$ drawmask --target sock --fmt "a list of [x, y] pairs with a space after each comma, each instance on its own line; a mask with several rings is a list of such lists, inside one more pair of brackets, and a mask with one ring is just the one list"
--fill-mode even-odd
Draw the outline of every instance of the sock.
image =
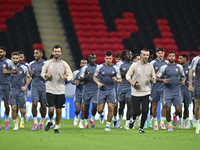
[[5, 121], [8, 121], [9, 123], [9, 115], [6, 115]]
[[111, 122], [107, 122], [106, 126], [110, 127]]
[[85, 119], [85, 125], [88, 125], [88, 119]]
[[34, 123], [38, 124], [37, 117], [33, 117], [34, 121]]
[[193, 121], [197, 120], [196, 119], [194, 113], [193, 116]]
[[42, 118], [41, 116], [40, 124], [43, 124], [45, 119], [46, 118]]
[[77, 120], [79, 117], [79, 115], [76, 115]]
[[142, 114], [140, 114], [139, 119], [140, 120], [141, 120]]
[[119, 119], [123, 118], [122, 117], [122, 115], [119, 115]]
[[199, 126], [199, 120], [196, 120], [196, 126]]
[[14, 125], [16, 128], [18, 126], [17, 121], [17, 119], [15, 119], [14, 121], [13, 119]]
[[115, 115], [114, 117], [114, 121], [117, 121], [117, 117]]
[[80, 124], [83, 124], [84, 120], [82, 118], [80, 121]]
[[102, 116], [104, 116], [104, 112], [103, 112], [99, 114]]
[[181, 125], [183, 123], [183, 119], [181, 118], [179, 120]]
[[153, 118], [154, 120], [154, 125], [158, 125], [157, 121], [157, 117]]
[[164, 124], [165, 117], [161, 117], [161, 124]]
[[130, 120], [126, 120], [126, 125], [124, 126], [129, 126]]
[[21, 117], [21, 123], [25, 124], [24, 123], [24, 117]]
[[173, 117], [176, 117], [176, 114], [174, 112]]
[[52, 122], [53, 118], [50, 118], [50, 122]]
[[190, 123], [189, 117], [186, 118], [187, 123]]
[[170, 122], [166, 122], [168, 123], [168, 127], [173, 125], [171, 125], [171, 120]]
[[149, 120], [152, 121], [153, 116], [151, 114]]
[[59, 125], [56, 124], [54, 129], [58, 129]]
[[183, 119], [183, 123], [185, 126], [186, 119]]
[[91, 121], [94, 121], [94, 116], [92, 114], [91, 118]]

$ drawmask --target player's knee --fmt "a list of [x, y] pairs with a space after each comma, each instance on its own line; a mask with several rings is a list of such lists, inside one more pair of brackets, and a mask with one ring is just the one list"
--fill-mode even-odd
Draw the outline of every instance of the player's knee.
[[103, 111], [103, 108], [99, 108], [98, 106], [98, 112], [100, 115]]
[[61, 114], [61, 109], [56, 109], [56, 114], [59, 115]]
[[[32, 105], [33, 108], [37, 108], [37, 103], [33, 102]], [[41, 107], [42, 107], [42, 106], [41, 105]]]
[[49, 112], [52, 113], [54, 112], [54, 107], [49, 107]]
[[76, 108], [76, 112], [79, 113], [80, 113], [80, 108]]
[[9, 107], [9, 103], [7, 102], [4, 103], [5, 108], [8, 108]]
[[21, 115], [22, 114], [26, 114], [26, 110], [27, 109], [23, 108], [21, 109], [20, 110]]

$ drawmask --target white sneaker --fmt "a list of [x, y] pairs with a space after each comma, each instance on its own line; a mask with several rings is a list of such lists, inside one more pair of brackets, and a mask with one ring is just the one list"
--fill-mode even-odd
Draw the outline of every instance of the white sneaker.
[[79, 123], [79, 128], [84, 128], [83, 124], [81, 123]]
[[24, 116], [24, 122], [27, 123], [28, 121], [28, 117], [27, 112]]
[[119, 118], [118, 122], [117, 125], [118, 123], [118, 128], [121, 128], [122, 122], [122, 118]]
[[183, 124], [181, 123], [180, 122], [178, 129], [182, 129]]
[[20, 127], [16, 126], [12, 129], [14, 130], [18, 130], [19, 128]]
[[129, 125], [125, 125], [124, 130], [130, 130]]
[[193, 128], [196, 128], [196, 120], [193, 119], [192, 124], [193, 124]]
[[190, 122], [187, 122], [187, 127], [186, 125], [185, 129], [190, 129], [191, 125]]
[[74, 121], [74, 126], [77, 126], [78, 124], [79, 119], [75, 116]]

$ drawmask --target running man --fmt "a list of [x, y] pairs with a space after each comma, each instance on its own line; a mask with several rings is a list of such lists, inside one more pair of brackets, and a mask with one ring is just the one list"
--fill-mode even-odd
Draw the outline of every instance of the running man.
[[105, 104], [106, 103], [108, 104], [108, 108], [107, 123], [105, 129], [105, 131], [111, 131], [110, 126], [112, 120], [114, 109], [114, 104], [116, 103], [116, 99], [115, 88], [114, 82], [119, 83], [123, 82], [122, 81], [120, 72], [119, 68], [115, 65], [112, 64], [113, 57], [112, 52], [108, 51], [106, 51], [104, 57], [105, 61], [106, 62], [98, 66], [97, 67], [94, 75], [93, 78], [95, 82], [98, 86], [99, 87], [97, 96], [98, 112], [101, 116], [102, 119], [104, 117], [103, 112]]
[[[179, 118], [182, 118], [182, 111], [181, 90], [180, 84], [183, 86], [185, 85], [185, 76], [183, 68], [181, 65], [175, 63], [175, 59], [176, 59], [174, 51], [169, 51], [167, 55], [167, 59], [169, 62], [170, 63], [163, 66], [162, 66], [158, 72], [157, 77], [157, 81], [159, 82], [163, 82], [165, 83], [164, 94], [164, 105], [166, 108], [166, 117], [168, 125], [168, 131], [173, 131], [173, 128], [171, 122], [171, 114], [170, 116], [171, 110], [171, 108], [172, 102], [175, 107], [176, 111], [177, 112], [173, 113], [173, 123], [175, 127], [177, 124], [177, 116], [179, 116]], [[182, 77], [182, 81], [180, 83], [180, 78]]]
[[93, 76], [95, 72], [97, 66], [96, 61], [96, 55], [92, 53], [91, 53], [88, 58], [89, 64], [85, 65], [81, 70], [80, 77], [79, 81], [82, 82], [84, 81], [83, 89], [82, 93], [83, 104], [85, 109], [84, 112], [85, 124], [84, 128], [87, 129], [88, 129], [88, 121], [89, 109], [90, 101], [92, 98], [92, 105], [93, 105], [91, 118], [90, 120], [90, 124], [93, 129], [95, 126], [94, 118], [96, 114], [97, 110], [97, 93], [98, 87], [94, 81], [93, 78]]
[[[0, 46], [0, 98], [3, 98], [4, 102], [6, 118], [5, 119], [5, 130], [9, 130], [9, 113], [10, 109], [9, 107], [10, 93], [11, 89], [10, 88], [10, 79], [11, 79], [10, 75], [13, 74], [18, 74], [18, 72], [17, 68], [14, 64], [10, 59], [5, 58], [6, 52], [6, 48], [2, 46]], [[1, 130], [1, 126], [0, 128]]]
[[140, 55], [138, 54], [133, 54], [132, 58], [134, 63], [135, 62], [136, 62], [140, 60]]
[[[117, 119], [118, 105], [118, 85], [115, 81], [115, 88], [116, 100], [117, 100], [115, 104], [114, 105], [114, 112], [113, 119], [114, 117], [113, 127], [116, 128], [117, 126]], [[115, 59], [116, 63], [120, 62], [121, 61], [121, 57], [119, 56], [122, 54], [118, 53], [115, 55]]]
[[[189, 105], [191, 102], [191, 92], [188, 91], [189, 85], [188, 83], [189, 79], [189, 75], [188, 77], [189, 73], [190, 65], [187, 63], [188, 57], [186, 54], [180, 54], [179, 58], [178, 60], [181, 65], [182, 65], [186, 79], [185, 82], [185, 86], [181, 86], [181, 93], [182, 103], [184, 104], [184, 108], [183, 119], [181, 117], [180, 121], [178, 129], [189, 129], [191, 125], [190, 126], [189, 113]], [[187, 126], [185, 126], [185, 122], [187, 121]]]
[[[190, 68], [189, 75], [189, 86], [188, 90], [194, 94], [195, 110], [196, 124], [196, 128], [195, 133], [199, 134], [200, 132], [200, 126], [199, 122], [200, 112], [200, 84], [199, 79], [200, 81], [200, 56], [196, 56], [192, 61]], [[194, 89], [192, 84], [193, 80], [193, 74], [195, 71], [195, 76]]]
[[118, 68], [119, 67], [121, 74], [122, 79], [122, 83], [118, 85], [118, 99], [120, 104], [119, 111], [119, 115], [118, 128], [120, 128], [122, 123], [122, 115], [125, 107], [125, 103], [127, 103], [127, 107], [126, 122], [124, 129], [125, 130], [129, 130], [130, 128], [129, 129], [130, 118], [132, 113], [132, 109], [131, 92], [131, 84], [127, 81], [125, 77], [127, 72], [132, 64], [132, 52], [128, 50], [126, 50], [122, 51], [120, 58], [121, 56], [122, 61], [117, 63]]
[[[75, 112], [74, 125], [77, 126], [79, 119], [79, 115], [81, 107], [82, 100], [82, 96], [83, 82], [79, 82], [79, 79], [82, 66], [83, 68], [86, 64], [87, 66], [87, 60], [83, 59], [82, 59], [80, 63], [80, 69], [73, 72], [73, 77], [71, 81], [71, 84], [76, 85], [75, 98], [74, 96], [75, 110], [76, 108]], [[79, 128], [84, 128], [83, 124], [84, 118], [84, 105], [82, 105], [82, 107], [81, 120], [79, 124]]]
[[140, 103], [142, 103], [142, 113], [141, 122], [139, 130], [139, 133], [143, 134], [147, 133], [144, 130], [144, 125], [146, 121], [148, 112], [149, 110], [149, 99], [151, 92], [151, 82], [155, 83], [156, 82], [155, 73], [153, 66], [149, 63], [148, 62], [149, 54], [149, 50], [144, 48], [144, 49], [141, 50], [140, 54], [141, 60], [131, 65], [126, 75], [126, 79], [130, 82], [132, 86], [131, 87], [132, 103], [133, 117], [130, 122], [129, 127], [132, 129], [134, 126], [137, 115], [138, 116], [140, 109]]
[[42, 59], [43, 53], [43, 51], [39, 49], [36, 49], [34, 52], [35, 61], [30, 62], [29, 67], [29, 74], [31, 75], [32, 79], [31, 90], [32, 108], [32, 113], [34, 122], [33, 126], [31, 130], [34, 131], [38, 128], [37, 113], [38, 102], [40, 102], [40, 109], [41, 119], [39, 125], [39, 131], [43, 131], [44, 129], [43, 125], [45, 118], [47, 110], [46, 107], [46, 85], [46, 81], [42, 78], [40, 74], [41, 74], [42, 68], [44, 66], [45, 60]]
[[54, 106], [56, 109], [56, 124], [54, 129], [54, 133], [59, 133], [59, 132], [58, 128], [60, 123], [61, 117], [61, 109], [65, 107], [65, 80], [68, 81], [69, 81], [73, 78], [73, 74], [69, 66], [65, 61], [61, 60], [60, 56], [62, 55], [62, 49], [59, 45], [55, 45], [52, 50], [53, 58], [45, 62], [45, 63], [42, 69], [41, 75], [46, 81], [46, 93], [47, 103], [47, 107], [49, 107], [49, 116], [50, 120], [46, 126], [45, 129], [47, 131], [49, 130], [51, 125], [52, 125], [52, 121], [54, 113]]
[[[166, 128], [164, 122], [164, 121], [166, 117], [166, 109], [164, 105], [164, 99], [163, 95], [164, 87], [165, 87], [163, 82], [155, 82], [157, 83], [152, 83], [151, 87], [151, 91], [152, 107], [152, 112], [154, 123], [154, 130], [158, 130], [157, 114], [158, 114], [157, 110], [160, 98], [161, 98], [162, 102], [162, 106], [161, 115], [162, 115], [160, 124], [160, 128], [163, 130], [167, 129]], [[161, 66], [168, 64], [168, 61], [163, 58], [164, 56], [164, 48], [160, 47], [159, 46], [156, 50], [156, 52], [157, 58], [152, 61], [151, 60], [151, 64], [153, 65], [156, 75], [157, 74]]]
[[[21, 115], [22, 113], [25, 118], [26, 110], [26, 106], [25, 93], [27, 88], [31, 81], [31, 76], [30, 78], [29, 72], [26, 66], [19, 63], [19, 53], [17, 52], [13, 52], [11, 55], [11, 59], [16, 66], [17, 66], [18, 74], [12, 74], [11, 77], [11, 89], [12, 95], [10, 100], [10, 104], [12, 109], [12, 116], [14, 124], [14, 126], [13, 130], [18, 130], [17, 117], [17, 112], [18, 108], [19, 108]], [[24, 120], [23, 117], [20, 119]], [[23, 123], [24, 123], [24, 121], [20, 121]]]

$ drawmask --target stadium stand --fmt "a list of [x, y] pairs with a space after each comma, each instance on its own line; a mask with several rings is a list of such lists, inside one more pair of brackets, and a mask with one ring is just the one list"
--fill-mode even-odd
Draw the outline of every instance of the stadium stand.
[[[33, 47], [35, 48], [40, 48], [41, 46], [41, 41], [40, 36], [36, 22], [35, 17], [33, 10], [33, 8], [31, 5], [31, 0], [0, 0], [0, 45], [5, 46], [7, 49], [7, 53], [6, 57], [10, 58], [10, 56], [13, 51], [17, 51], [21, 50], [24, 51], [26, 57], [26, 61], [29, 62], [33, 60], [34, 59], [33, 54]], [[34, 45], [35, 43], [36, 45], [35, 47]], [[38, 47], [36, 46], [38, 45], [40, 46]]]

